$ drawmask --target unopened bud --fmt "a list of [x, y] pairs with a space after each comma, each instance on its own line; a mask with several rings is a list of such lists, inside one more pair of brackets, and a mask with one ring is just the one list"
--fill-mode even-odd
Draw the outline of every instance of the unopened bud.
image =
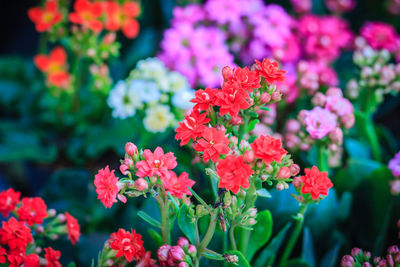
[[326, 93], [326, 96], [334, 96], [343, 97], [343, 94], [340, 88], [338, 88], [332, 87], [328, 89]]
[[157, 256], [160, 262], [166, 262], [168, 259], [168, 255], [171, 248], [171, 246], [169, 245], [162, 245], [157, 251]]
[[349, 255], [346, 255], [342, 258], [341, 263], [341, 267], [353, 267], [353, 266], [355, 262], [353, 257]]
[[39, 234], [44, 232], [44, 227], [42, 225], [38, 225], [35, 229], [38, 234], [39, 232]]
[[123, 162], [123, 164], [124, 164], [130, 167], [131, 166], [133, 166], [133, 160], [130, 158], [125, 158]]
[[127, 142], [125, 145], [125, 153], [132, 157], [136, 154], [138, 150], [137, 149], [136, 145], [131, 142]]
[[253, 218], [251, 218], [247, 220], [247, 225], [251, 226], [256, 224], [258, 222]]
[[271, 100], [271, 95], [266, 92], [265, 92], [261, 94], [259, 102], [261, 103], [259, 104], [266, 104], [270, 102]]
[[126, 196], [122, 195], [123, 194], [118, 194], [117, 197], [122, 203], [126, 203], [127, 201], [127, 200]]
[[109, 32], [111, 33], [106, 34], [103, 39], [103, 42], [106, 44], [110, 44], [114, 42], [116, 38], [116, 34], [113, 32]]
[[129, 166], [124, 164], [123, 164], [121, 165], [120, 166], [120, 172], [124, 175], [128, 175], [129, 171], [128, 172]]
[[355, 122], [355, 118], [353, 113], [348, 113], [350, 114], [346, 114], [341, 117], [341, 121], [346, 129], [349, 129], [353, 127]]
[[243, 118], [239, 115], [236, 116], [231, 118], [231, 120], [229, 122], [230, 125], [239, 125], [243, 124]]
[[280, 191], [284, 190], [284, 185], [282, 183], [278, 183], [276, 186], [276, 188], [279, 192]]
[[189, 245], [189, 241], [184, 237], [180, 237], [177, 242], [177, 245], [183, 248]]
[[57, 218], [60, 223], [64, 223], [66, 220], [66, 216], [62, 213], [58, 215]]
[[228, 81], [230, 77], [234, 76], [233, 75], [233, 69], [229, 66], [225, 66], [222, 70], [222, 74], [224, 81]]
[[47, 212], [49, 217], [54, 217], [56, 214], [56, 210], [54, 209], [49, 209]]
[[179, 246], [172, 246], [169, 251], [168, 254], [173, 260], [174, 261], [183, 261], [185, 256], [185, 253], [183, 249]]
[[42, 252], [42, 248], [40, 247], [36, 247], [35, 249], [35, 253], [40, 254]]
[[248, 163], [250, 163], [254, 162], [255, 157], [255, 153], [251, 150], [248, 150], [244, 152], [244, 161]]
[[88, 58], [89, 57], [94, 57], [96, 54], [96, 50], [93, 48], [89, 48], [87, 51]]
[[286, 179], [290, 178], [291, 174], [291, 172], [289, 168], [290, 167], [284, 167], [280, 168], [280, 169], [277, 174], [277, 178], [280, 179]]
[[302, 186], [302, 182], [300, 177], [295, 177], [292, 182], [293, 186], [296, 188], [298, 188]]
[[271, 97], [272, 101], [276, 102], [281, 100], [282, 97], [280, 92], [279, 91], [275, 91], [271, 93]]
[[300, 130], [301, 126], [299, 122], [297, 120], [293, 119], [289, 119], [287, 122], [286, 127], [286, 129], [288, 132], [295, 133]]
[[325, 105], [326, 101], [326, 97], [323, 93], [319, 92], [317, 92], [314, 96], [311, 101], [314, 106], [319, 106], [323, 107]]
[[237, 263], [239, 260], [238, 256], [237, 256], [233, 254], [223, 254], [223, 256], [226, 262], [231, 263]]
[[295, 164], [293, 164], [289, 166], [290, 171], [291, 175], [292, 176], [296, 176], [298, 173], [299, 175], [300, 169], [299, 165]]
[[338, 144], [336, 145], [341, 145], [343, 142], [343, 133], [341, 129], [339, 128], [335, 128], [335, 129], [330, 132], [329, 131], [329, 136], [333, 143]]
[[250, 208], [248, 211], [249, 218], [250, 217], [255, 217], [257, 214], [257, 209], [255, 208]]
[[356, 247], [351, 250], [351, 255], [354, 257], [358, 256], [362, 252], [361, 249], [360, 249]]
[[148, 184], [146, 180], [143, 178], [139, 178], [135, 181], [134, 186], [135, 184], [135, 189], [139, 191], [143, 191], [147, 189], [148, 188]]
[[197, 250], [195, 246], [191, 244], [190, 244], [188, 248], [188, 253], [193, 257], [195, 257], [197, 252]]
[[178, 266], [179, 267], [189, 267], [189, 266], [185, 261], [184, 263], [183, 261], [179, 263]]

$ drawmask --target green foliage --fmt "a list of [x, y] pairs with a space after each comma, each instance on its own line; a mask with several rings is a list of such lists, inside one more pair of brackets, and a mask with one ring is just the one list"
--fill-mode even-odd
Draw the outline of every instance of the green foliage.
[[267, 243], [272, 233], [273, 225], [273, 220], [270, 211], [265, 210], [258, 213], [256, 218], [257, 222], [253, 227], [252, 225], [253, 231], [251, 231], [248, 246], [246, 252], [246, 258], [250, 262], [256, 252]]
[[178, 217], [178, 224], [181, 230], [192, 244], [196, 244], [195, 225], [191, 216], [189, 213], [189, 207], [184, 204], [184, 205], [181, 206]]

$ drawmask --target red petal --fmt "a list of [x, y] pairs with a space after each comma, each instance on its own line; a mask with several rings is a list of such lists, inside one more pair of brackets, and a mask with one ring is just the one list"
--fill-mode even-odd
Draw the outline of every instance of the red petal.
[[125, 21], [124, 24], [122, 28], [122, 30], [125, 36], [129, 38], [133, 38], [137, 36], [139, 32], [139, 23], [135, 20], [133, 19], [129, 19]]
[[38, 55], [34, 57], [34, 62], [35, 64], [38, 68], [40, 70], [43, 72], [46, 72], [48, 68], [49, 64], [49, 59], [44, 55]]

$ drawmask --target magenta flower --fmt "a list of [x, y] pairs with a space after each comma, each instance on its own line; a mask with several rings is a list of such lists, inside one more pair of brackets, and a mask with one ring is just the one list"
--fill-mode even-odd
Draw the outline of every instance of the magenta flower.
[[307, 132], [309, 133], [312, 138], [317, 139], [321, 139], [326, 136], [330, 132], [336, 128], [337, 124], [337, 119], [336, 115], [332, 113], [328, 110], [320, 107], [316, 107], [310, 111], [306, 111], [306, 115], [304, 119], [304, 124], [305, 122]]
[[398, 152], [393, 159], [390, 160], [388, 166], [391, 171], [392, 171], [393, 175], [393, 176], [398, 177], [400, 176], [400, 152]]
[[367, 22], [362, 28], [360, 32], [362, 36], [366, 39], [367, 43], [374, 49], [386, 49], [392, 53], [397, 47], [397, 35], [395, 30], [392, 25], [380, 22]]

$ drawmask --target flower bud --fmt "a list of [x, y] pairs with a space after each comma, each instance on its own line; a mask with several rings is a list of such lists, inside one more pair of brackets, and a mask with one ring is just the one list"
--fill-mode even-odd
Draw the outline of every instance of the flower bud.
[[338, 144], [336, 145], [341, 145], [343, 142], [343, 133], [341, 129], [339, 128], [335, 128], [335, 129], [330, 132], [329, 131], [329, 136], [333, 143]]
[[42, 252], [42, 248], [40, 247], [36, 247], [35, 249], [35, 253], [40, 254]]
[[395, 245], [392, 246], [388, 248], [388, 253], [393, 254], [397, 253], [398, 251], [399, 253], [399, 248]]
[[255, 156], [255, 155], [254, 151], [250, 150], [248, 150], [244, 152], [244, 161], [248, 163], [250, 163], [254, 162]]
[[53, 240], [58, 240], [59, 236], [57, 234], [53, 234], [53, 236], [52, 234], [50, 238]]
[[156, 184], [158, 180], [158, 177], [156, 176], [152, 176], [150, 177], [150, 181], [152, 184]]
[[362, 267], [372, 267], [372, 265], [368, 262], [364, 262], [362, 265]]
[[231, 263], [235, 263], [239, 261], [239, 260], [238, 256], [237, 256], [233, 254], [223, 254], [223, 256], [226, 262]]
[[191, 244], [188, 246], [188, 253], [193, 257], [195, 257], [197, 252], [197, 250], [195, 246]]
[[341, 267], [353, 267], [353, 266], [355, 262], [353, 257], [349, 255], [346, 255], [342, 258], [341, 263]]
[[228, 81], [230, 77], [234, 76], [233, 75], [233, 69], [229, 66], [225, 66], [222, 70], [222, 74], [224, 81]]
[[148, 184], [146, 180], [143, 178], [139, 178], [135, 181], [134, 185], [136, 190], [141, 191], [143, 191], [147, 189], [148, 188]]
[[277, 178], [280, 179], [286, 179], [290, 178], [291, 174], [289, 167], [284, 167], [280, 168], [280, 169], [277, 174]]
[[354, 257], [358, 256], [362, 253], [361, 249], [360, 249], [356, 247], [351, 250], [351, 255]]
[[293, 164], [289, 166], [290, 171], [291, 175], [292, 176], [296, 176], [298, 173], [299, 175], [300, 169], [299, 165], [295, 164]]
[[224, 196], [223, 201], [224, 205], [223, 203], [224, 208], [228, 208], [231, 205], [232, 201], [232, 197], [230, 193], [229, 194], [229, 190]]
[[326, 101], [326, 96], [320, 92], [317, 92], [314, 96], [311, 101], [314, 106], [318, 106], [323, 107], [325, 105]]
[[302, 202], [304, 201], [304, 197], [301, 195], [299, 196], [298, 197], [297, 195], [296, 200], [301, 203]]
[[301, 178], [297, 176], [297, 177], [294, 178], [292, 182], [293, 186], [296, 188], [298, 188], [302, 186], [302, 182]]
[[214, 127], [219, 131], [226, 131], [226, 130], [225, 126], [221, 124], [218, 124]]
[[326, 96], [334, 96], [343, 97], [343, 94], [340, 88], [338, 88], [332, 87], [328, 89], [326, 93]]
[[250, 143], [249, 145], [248, 141], [244, 140], [241, 140], [239, 147], [241, 150], [245, 150], [249, 148], [250, 148]]
[[308, 112], [307, 110], [301, 110], [298, 115], [297, 117], [299, 122], [302, 124], [304, 124], [304, 121], [307, 116]]
[[236, 116], [231, 118], [231, 120], [229, 122], [230, 125], [239, 125], [243, 124], [243, 118], [239, 115]]
[[185, 262], [180, 262], [178, 265], [178, 267], [189, 267], [189, 265]]
[[118, 194], [117, 196], [120, 201], [124, 203], [128, 202], [127, 201], [127, 198], [123, 195], [122, 194]]
[[90, 57], [94, 57], [96, 54], [96, 50], [92, 48], [89, 48], [87, 51], [87, 56]]
[[255, 217], [257, 214], [257, 209], [255, 208], [252, 208], [248, 209], [248, 216], [251, 217]]
[[180, 237], [177, 242], [177, 245], [183, 248], [189, 245], [189, 241], [184, 237]]
[[66, 219], [66, 216], [62, 213], [58, 215], [57, 218], [60, 223], [64, 223]]
[[341, 121], [346, 129], [349, 129], [353, 127], [355, 122], [355, 118], [353, 113], [348, 113], [350, 114], [346, 114], [341, 117]]
[[116, 36], [115, 32], [112, 32], [108, 33], [104, 36], [103, 41], [106, 44], [111, 44], [115, 41], [116, 37]]
[[130, 158], [125, 158], [123, 162], [123, 164], [129, 166], [127, 167], [133, 166], [133, 160]]
[[39, 232], [39, 234], [44, 232], [44, 227], [42, 225], [38, 225], [35, 229], [38, 234]]
[[238, 138], [235, 136], [231, 136], [229, 139], [232, 144], [237, 145], [238, 143]]
[[127, 142], [125, 145], [125, 153], [132, 157], [138, 152], [136, 145], [131, 142]]
[[279, 192], [280, 191], [284, 190], [284, 185], [282, 183], [278, 183], [276, 186], [276, 188]]
[[270, 102], [271, 100], [271, 95], [266, 92], [265, 92], [263, 93], [262, 93], [259, 100], [260, 104], [266, 104]]
[[171, 248], [171, 246], [169, 245], [162, 245], [157, 251], [157, 255], [160, 262], [166, 262], [168, 259], [169, 252]]
[[300, 124], [297, 120], [293, 119], [289, 119], [287, 122], [286, 127], [287, 131], [293, 133], [295, 133], [300, 130], [301, 125]]
[[183, 261], [185, 256], [185, 253], [183, 249], [179, 246], [172, 246], [169, 251], [168, 253], [169, 257], [171, 257], [173, 261]]
[[120, 172], [124, 175], [128, 175], [129, 171], [128, 172], [129, 166], [124, 164], [123, 164], [121, 165], [120, 166]]
[[271, 97], [272, 101], [276, 102], [281, 100], [281, 96], [282, 97], [280, 92], [279, 91], [275, 91], [271, 93]]
[[393, 257], [392, 255], [387, 255], [386, 258], [387, 264], [390, 266], [394, 266], [394, 262]]
[[218, 222], [220, 227], [223, 232], [226, 232], [227, 230], [227, 228], [224, 216], [221, 213], [218, 217]]
[[48, 213], [48, 217], [54, 217], [56, 214], [57, 213], [55, 209], [50, 209], [46, 212]]
[[251, 226], [256, 224], [258, 222], [253, 218], [251, 218], [247, 220], [247, 225]]

